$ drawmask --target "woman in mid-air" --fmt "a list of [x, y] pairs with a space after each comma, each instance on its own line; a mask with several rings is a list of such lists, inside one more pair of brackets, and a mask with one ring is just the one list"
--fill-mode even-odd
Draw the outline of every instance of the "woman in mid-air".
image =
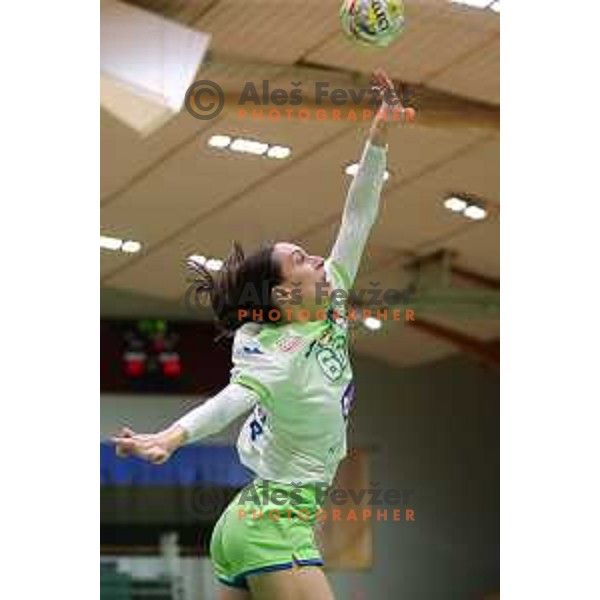
[[[347, 351], [346, 311], [344, 303], [328, 297], [334, 290], [351, 289], [370, 230], [376, 219], [386, 166], [386, 130], [393, 110], [403, 111], [395, 95], [390, 107], [393, 86], [383, 71], [376, 71], [372, 86], [385, 95], [369, 134], [357, 173], [348, 192], [338, 236], [328, 259], [308, 254], [302, 247], [284, 241], [272, 244], [246, 258], [237, 244], [218, 274], [213, 276], [200, 265], [196, 265], [200, 288], [209, 294], [219, 325], [234, 337], [232, 380], [221, 392], [187, 414], [164, 431], [153, 434], [138, 434], [126, 428], [113, 439], [121, 456], [134, 455], [155, 463], [163, 463], [178, 447], [220, 431], [241, 414], [251, 411], [240, 433], [237, 446], [241, 462], [252, 470], [256, 478], [234, 498], [215, 525], [209, 550], [216, 574], [221, 584], [221, 600], [332, 600], [333, 594], [321, 567], [323, 562], [314, 538], [315, 517], [322, 501], [322, 489], [333, 481], [338, 464], [346, 454], [346, 421], [353, 394], [352, 373]], [[253, 511], [262, 511], [263, 518], [253, 518]]]

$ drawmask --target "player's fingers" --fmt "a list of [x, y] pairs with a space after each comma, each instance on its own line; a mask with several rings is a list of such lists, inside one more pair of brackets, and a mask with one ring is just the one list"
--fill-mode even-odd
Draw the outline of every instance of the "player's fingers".
[[393, 83], [390, 78], [384, 70], [380, 68], [375, 70], [375, 77], [378, 82], [380, 86], [389, 88], [394, 89]]
[[394, 89], [394, 84], [390, 77], [383, 70], [381, 74], [382, 79], [385, 83], [385, 85], [391, 89]]
[[372, 90], [373, 90], [379, 94], [381, 91], [381, 86], [379, 82], [374, 78], [372, 78], [370, 82], [370, 86]]
[[371, 77], [371, 81], [373, 85], [382, 86], [380, 85], [384, 84], [384, 79], [382, 75], [382, 70], [380, 69], [375, 69]]
[[115, 442], [119, 451], [122, 452], [131, 453], [137, 450], [139, 446], [137, 442], [130, 438], [117, 438]]
[[161, 464], [165, 462], [168, 458], [167, 452], [162, 449], [156, 448], [149, 453], [149, 460], [155, 464]]
[[133, 438], [122, 438], [119, 443], [119, 449], [127, 455], [133, 455], [151, 462], [164, 462], [168, 457], [168, 455], [164, 449], [159, 446], [151, 439], [140, 439], [137, 435]]
[[381, 68], [376, 68], [373, 72], [373, 78], [377, 81], [382, 81], [382, 74], [383, 72]]
[[135, 432], [129, 428], [127, 427], [122, 427], [121, 429], [120, 436], [123, 437], [131, 437], [135, 435]]
[[374, 72], [374, 77], [378, 83], [373, 86], [378, 92], [385, 103], [391, 106], [402, 108], [402, 103], [396, 90], [394, 84], [385, 71], [378, 69]]
[[129, 451], [118, 445], [116, 447], [116, 452], [117, 456], [124, 458], [130, 456], [131, 453]]
[[121, 457], [125, 457], [129, 456], [132, 452], [131, 442], [129, 438], [113, 437], [112, 436], [111, 440], [115, 445], [115, 449], [117, 456]]

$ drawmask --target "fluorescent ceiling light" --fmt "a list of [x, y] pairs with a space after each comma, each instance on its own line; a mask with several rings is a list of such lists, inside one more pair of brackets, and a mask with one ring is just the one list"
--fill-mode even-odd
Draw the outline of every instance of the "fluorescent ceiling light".
[[123, 252], [130, 253], [136, 253], [140, 251], [142, 246], [140, 242], [131, 240], [126, 240], [122, 245], [121, 249]]
[[200, 265], [205, 265], [206, 261], [207, 260], [205, 256], [199, 255], [189, 255], [188, 260]]
[[112, 236], [100, 235], [100, 248], [113, 251], [121, 251], [127, 253], [135, 253], [141, 251], [142, 245], [139, 241], [129, 240], [124, 241], [118, 238], [110, 237]]
[[233, 141], [229, 147], [233, 151], [252, 154], [257, 155], [263, 155], [268, 150], [269, 146], [267, 143], [265, 143], [253, 140], [249, 140], [241, 138], [238, 138]]
[[490, 0], [450, 0], [454, 4], [460, 4], [482, 9], [488, 7], [490, 3]]
[[487, 212], [484, 207], [485, 203], [482, 201], [475, 198], [472, 199], [468, 196], [464, 198], [457, 196], [450, 196], [444, 200], [444, 206], [448, 209], [456, 213], [462, 213], [467, 217], [474, 220], [479, 220], [483, 219], [487, 216]]
[[188, 261], [191, 261], [199, 265], [203, 266], [207, 269], [213, 271], [217, 271], [221, 269], [223, 265], [223, 261], [219, 259], [213, 258], [207, 258], [202, 255], [188, 255]]
[[444, 206], [448, 209], [454, 212], [460, 212], [464, 211], [467, 206], [467, 202], [461, 198], [457, 197], [448, 197], [444, 202]]
[[487, 212], [481, 207], [474, 204], [467, 207], [464, 212], [465, 216], [466, 216], [474, 220], [480, 220], [486, 218]]
[[363, 325], [364, 323], [365, 327], [371, 330], [378, 330], [382, 327], [382, 323], [379, 319], [372, 317], [367, 317], [367, 318], [363, 320]]
[[205, 265], [208, 270], [214, 271], [218, 271], [222, 268], [223, 264], [223, 260], [217, 259], [212, 258], [212, 259], [207, 260]]
[[280, 159], [284, 159], [291, 155], [291, 148], [287, 147], [275, 145], [269, 148], [267, 155], [269, 158]]
[[221, 150], [230, 150], [236, 152], [251, 154], [259, 156], [265, 155], [269, 158], [276, 159], [283, 159], [288, 158], [291, 154], [291, 148], [277, 144], [270, 145], [269, 143], [243, 138], [233, 138], [228, 135], [218, 134], [210, 137], [208, 141], [209, 147]]
[[[348, 165], [345, 169], [345, 173], [352, 176], [356, 176], [359, 167], [359, 163], [355, 162]], [[390, 175], [388, 171], [386, 169], [384, 176], [384, 181], [388, 180]]]
[[226, 148], [230, 145], [231, 141], [231, 137], [226, 135], [214, 135], [208, 140], [208, 144], [210, 147], [222, 149]]
[[123, 243], [122, 240], [114, 237], [100, 235], [100, 247], [104, 249], [115, 251], [120, 250]]

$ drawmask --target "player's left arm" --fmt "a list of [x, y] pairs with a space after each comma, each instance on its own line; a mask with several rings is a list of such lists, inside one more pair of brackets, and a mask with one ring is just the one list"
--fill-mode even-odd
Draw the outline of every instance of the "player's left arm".
[[116, 447], [117, 454], [123, 457], [133, 455], [156, 464], [160, 464], [168, 460], [171, 455], [180, 447], [193, 441], [207, 437], [222, 430], [235, 419], [253, 408], [258, 401], [258, 396], [253, 391], [235, 383], [231, 383], [216, 395], [187, 413], [177, 421], [167, 428], [159, 432], [147, 434], [137, 433], [126, 427], [122, 428], [120, 434], [112, 437]]
[[[386, 95], [371, 126], [368, 137], [357, 172], [350, 186], [346, 199], [340, 229], [329, 258], [332, 269], [337, 272], [345, 287], [350, 288], [353, 284], [370, 231], [378, 216], [381, 194], [387, 162], [387, 132], [394, 110], [404, 110], [397, 100], [392, 106], [385, 101]], [[376, 71], [373, 80], [373, 87], [388, 93], [394, 93], [393, 83], [383, 71]]]

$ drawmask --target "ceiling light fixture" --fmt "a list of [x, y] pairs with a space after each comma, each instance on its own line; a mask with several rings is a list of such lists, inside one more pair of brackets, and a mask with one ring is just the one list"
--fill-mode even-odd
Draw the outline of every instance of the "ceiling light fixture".
[[487, 214], [486, 210], [481, 206], [474, 204], [470, 204], [464, 211], [464, 215], [474, 220], [481, 220], [485, 218]]
[[458, 4], [468, 6], [473, 8], [482, 9], [491, 9], [499, 14], [500, 10], [500, 0], [494, 0], [490, 2], [490, 0], [451, 0], [451, 4]]
[[283, 146], [275, 145], [269, 148], [267, 155], [269, 158], [280, 159], [285, 159], [291, 155], [291, 148]]
[[123, 242], [123, 243], [121, 248], [122, 252], [129, 253], [136, 253], [140, 251], [142, 246], [141, 242], [130, 240]]
[[291, 154], [291, 148], [278, 144], [272, 144], [253, 139], [248, 139], [240, 137], [234, 138], [228, 135], [218, 134], [210, 137], [208, 141], [208, 146], [214, 149], [221, 150], [225, 150], [258, 156], [265, 156], [272, 159], [287, 159]]
[[262, 155], [266, 153], [269, 147], [267, 143], [242, 138], [238, 138], [233, 141], [229, 147], [233, 151], [242, 153], [246, 153], [256, 155]]
[[205, 256], [199, 255], [189, 255], [188, 260], [200, 265], [205, 265], [206, 261], [207, 260]]
[[208, 141], [208, 145], [214, 148], [223, 149], [227, 148], [230, 144], [232, 140], [231, 136], [223, 135], [213, 135]]
[[208, 271], [218, 271], [223, 267], [223, 262], [221, 259], [211, 258], [207, 258], [202, 255], [188, 255], [188, 260], [205, 267]]
[[136, 253], [141, 250], [142, 246], [140, 242], [132, 240], [123, 240], [110, 236], [100, 234], [100, 248], [103, 249], [113, 251], [120, 251], [126, 253]]
[[108, 236], [100, 235], [100, 248], [103, 249], [114, 251], [120, 250], [123, 243], [124, 242], [120, 239]]
[[223, 264], [223, 261], [219, 259], [212, 258], [207, 260], [205, 265], [208, 270], [214, 271], [218, 271], [222, 268]]
[[444, 201], [444, 206], [453, 212], [463, 212], [467, 206], [467, 202], [463, 199], [455, 196], [451, 196]]
[[372, 317], [368, 317], [363, 320], [364, 325], [367, 329], [375, 331], [378, 330], [382, 327], [382, 321], [376, 318]]
[[469, 6], [475, 8], [483, 9], [489, 7], [490, 3], [490, 0], [451, 0], [451, 3], [455, 4], [459, 4]]
[[487, 216], [487, 212], [485, 208], [485, 202], [476, 197], [466, 194], [451, 194], [444, 199], [443, 204], [449, 210], [455, 213], [462, 213], [464, 216], [473, 220], [482, 220]]

